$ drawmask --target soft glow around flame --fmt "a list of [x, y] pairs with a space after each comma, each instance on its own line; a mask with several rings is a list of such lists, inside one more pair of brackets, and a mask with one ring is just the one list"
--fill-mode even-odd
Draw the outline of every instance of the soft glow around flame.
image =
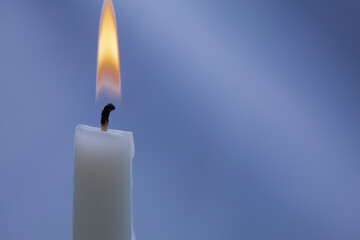
[[121, 84], [120, 76], [119, 55], [118, 42], [116, 22], [115, 15], [113, 7], [111, 0], [104, 0], [102, 12], [99, 29], [98, 49], [97, 62], [97, 75], [96, 96], [98, 97], [100, 92], [104, 90], [111, 94], [115, 96], [120, 96]]

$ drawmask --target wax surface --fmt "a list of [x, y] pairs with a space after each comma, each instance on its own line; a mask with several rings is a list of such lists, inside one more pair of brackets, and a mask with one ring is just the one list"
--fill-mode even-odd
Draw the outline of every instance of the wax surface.
[[133, 133], [129, 132], [109, 129], [106, 133], [98, 128], [92, 127], [85, 125], [77, 125], [75, 133], [75, 150], [74, 191], [73, 222], [73, 240], [129, 240], [134, 239], [133, 234], [131, 206], [132, 170], [132, 161], [134, 153]]

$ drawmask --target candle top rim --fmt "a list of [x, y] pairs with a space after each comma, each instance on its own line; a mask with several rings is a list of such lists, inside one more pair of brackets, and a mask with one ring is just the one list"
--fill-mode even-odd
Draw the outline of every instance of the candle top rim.
[[85, 124], [79, 124], [76, 126], [76, 130], [82, 130], [94, 132], [101, 132], [105, 134], [120, 135], [132, 135], [132, 132], [128, 131], [119, 130], [115, 129], [109, 129], [106, 131], [102, 131], [101, 128], [97, 127], [90, 126]]

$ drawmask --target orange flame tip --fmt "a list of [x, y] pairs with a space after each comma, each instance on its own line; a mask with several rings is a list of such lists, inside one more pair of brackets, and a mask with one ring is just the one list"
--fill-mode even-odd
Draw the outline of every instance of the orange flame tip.
[[99, 30], [98, 46], [97, 59], [97, 71], [96, 94], [96, 98], [104, 90], [114, 96], [120, 97], [121, 89], [120, 64], [119, 59], [119, 55], [118, 38], [117, 31], [115, 14], [112, 2], [111, 0], [104, 0], [102, 12], [100, 21]]

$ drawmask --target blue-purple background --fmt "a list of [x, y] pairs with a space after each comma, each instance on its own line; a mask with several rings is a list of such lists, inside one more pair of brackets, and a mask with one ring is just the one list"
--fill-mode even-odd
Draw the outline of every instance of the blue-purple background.
[[[122, 102], [111, 116], [110, 127], [134, 131], [135, 143], [133, 209], [137, 240], [168, 240], [273, 239], [280, 240], [327, 239], [360, 239], [360, 2], [355, 0], [299, 1], [267, 0], [212, 1], [179, 1], [113, 0], [118, 26], [122, 83]], [[102, 4], [102, 0], [55, 1], [41, 0], [0, 0], [0, 240], [70, 240], [72, 235], [73, 147], [74, 129], [77, 124], [99, 125], [101, 106], [95, 102], [96, 59], [98, 27]]]

